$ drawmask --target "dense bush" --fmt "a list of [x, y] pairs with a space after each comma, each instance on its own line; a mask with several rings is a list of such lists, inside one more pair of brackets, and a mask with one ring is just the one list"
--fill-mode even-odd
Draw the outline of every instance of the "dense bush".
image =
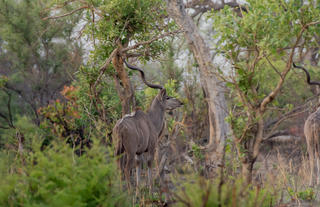
[[2, 179], [0, 181], [0, 206], [126, 206], [126, 196], [120, 189], [117, 170], [114, 164], [113, 159], [109, 157], [109, 151], [99, 145], [97, 141], [90, 150], [81, 156], [76, 156], [73, 149], [65, 145], [54, 144], [43, 151], [39, 151], [39, 146], [33, 148], [33, 152], [23, 155], [25, 157], [17, 156], [12, 153], [1, 151], [0, 160], [0, 175]]

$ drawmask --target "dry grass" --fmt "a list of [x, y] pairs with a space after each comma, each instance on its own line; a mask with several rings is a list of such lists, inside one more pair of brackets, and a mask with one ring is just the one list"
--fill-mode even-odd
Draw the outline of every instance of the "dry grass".
[[[227, 155], [226, 162], [224, 166], [224, 175], [221, 181], [220, 167], [215, 168], [215, 176], [211, 179], [198, 181], [202, 174], [204, 162], [191, 155], [193, 162], [189, 162], [183, 158], [186, 152], [178, 152], [170, 151], [165, 167], [168, 170], [163, 174], [162, 181], [165, 185], [160, 185], [158, 179], [156, 182], [157, 187], [152, 195], [144, 194], [140, 200], [140, 206], [161, 206], [171, 204], [168, 206], [195, 206], [202, 204], [204, 207], [206, 202], [212, 205], [212, 200], [216, 199], [227, 198], [232, 199], [231, 203], [223, 206], [242, 206], [247, 200], [251, 202], [250, 206], [255, 206], [259, 207], [263, 204], [263, 199], [267, 200], [274, 195], [274, 198], [269, 206], [285, 207], [294, 206], [320, 206], [320, 186], [309, 186], [310, 172], [309, 162], [306, 150], [306, 145], [303, 139], [290, 139], [283, 142], [264, 143], [261, 148], [261, 152], [254, 168], [254, 175], [253, 186], [249, 188], [241, 185], [238, 180], [240, 175], [240, 164], [233, 150]], [[219, 186], [222, 182], [224, 186], [221, 198], [219, 194]], [[246, 193], [253, 193], [257, 192], [257, 196], [247, 197]], [[264, 191], [268, 192], [265, 197], [258, 194]], [[226, 197], [227, 193], [232, 194], [231, 197]], [[194, 189], [198, 189], [199, 193], [192, 191]], [[213, 185], [211, 189], [207, 186]], [[241, 199], [245, 199], [244, 203]], [[245, 192], [244, 194], [238, 191]]]
[[308, 157], [306, 151], [306, 144], [304, 139], [292, 139], [284, 142], [267, 143], [263, 146], [262, 151], [256, 164], [256, 171], [255, 173], [256, 177], [255, 181], [258, 183], [263, 184], [267, 183], [273, 186], [278, 186], [281, 191], [281, 195], [278, 206], [320, 206], [319, 199], [320, 201], [320, 195], [319, 186], [309, 186], [310, 176], [310, 169]]

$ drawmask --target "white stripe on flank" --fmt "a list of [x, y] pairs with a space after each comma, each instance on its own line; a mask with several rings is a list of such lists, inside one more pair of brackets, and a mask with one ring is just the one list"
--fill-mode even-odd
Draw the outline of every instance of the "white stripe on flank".
[[124, 118], [123, 116], [119, 123], [121, 123], [125, 118], [129, 117], [133, 117], [136, 113], [136, 111], [133, 111], [132, 113], [124, 115]]

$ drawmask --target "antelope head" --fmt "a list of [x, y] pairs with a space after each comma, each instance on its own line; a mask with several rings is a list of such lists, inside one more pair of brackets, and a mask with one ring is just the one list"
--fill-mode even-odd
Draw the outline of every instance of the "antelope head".
[[163, 107], [164, 105], [165, 110], [170, 111], [171, 111], [183, 105], [183, 103], [179, 100], [173, 97], [167, 95], [166, 91], [167, 90], [163, 88], [157, 96], [158, 101], [160, 102]]
[[144, 72], [143, 71], [143, 70], [135, 66], [131, 65], [124, 60], [124, 62], [128, 68], [139, 71], [141, 75], [141, 77], [144, 83], [151, 88], [158, 89], [160, 89], [160, 91], [156, 97], [156, 98], [159, 102], [159, 103], [165, 110], [170, 111], [171, 111], [183, 105], [183, 103], [179, 100], [173, 97], [167, 95], [166, 90], [163, 86], [154, 84], [152, 84], [146, 81]]

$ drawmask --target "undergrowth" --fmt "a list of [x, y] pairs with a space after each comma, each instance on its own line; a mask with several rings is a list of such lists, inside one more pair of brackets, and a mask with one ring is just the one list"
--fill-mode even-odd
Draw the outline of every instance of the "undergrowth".
[[259, 186], [247, 185], [240, 179], [229, 180], [222, 183], [218, 179], [210, 180], [200, 177], [195, 177], [193, 178], [188, 178], [186, 182], [182, 183], [178, 189], [177, 193], [174, 193], [174, 198], [178, 203], [174, 206], [180, 207], [184, 206], [193, 207], [201, 206], [208, 207], [231, 207], [235, 206], [240, 207], [263, 207], [274, 206], [277, 201], [279, 196], [277, 191], [268, 186], [261, 187]]
[[18, 155], [13, 152], [7, 151], [1, 151], [0, 158], [0, 206], [62, 206], [106, 206], [127, 206], [127, 200], [126, 193], [120, 189], [120, 182], [116, 167], [113, 160], [110, 155], [109, 151], [103, 146], [99, 146], [98, 141], [95, 141], [91, 149], [86, 151], [86, 153], [80, 157], [75, 154], [73, 149], [65, 145], [55, 143], [48, 147], [42, 152], [39, 146], [33, 146], [32, 151], [21, 155]]

